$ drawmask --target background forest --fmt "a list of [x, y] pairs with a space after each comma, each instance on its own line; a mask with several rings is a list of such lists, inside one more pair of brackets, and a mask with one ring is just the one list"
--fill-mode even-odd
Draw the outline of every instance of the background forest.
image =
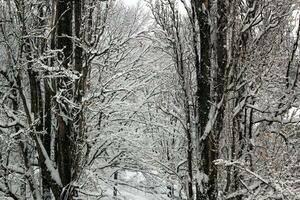
[[300, 132], [299, 89], [300, 58], [299, 54], [300, 20], [298, 0], [145, 0], [129, 7], [128, 1], [103, 0], [0, 0], [0, 199], [15, 200], [110, 200], [274, 200], [300, 200]]

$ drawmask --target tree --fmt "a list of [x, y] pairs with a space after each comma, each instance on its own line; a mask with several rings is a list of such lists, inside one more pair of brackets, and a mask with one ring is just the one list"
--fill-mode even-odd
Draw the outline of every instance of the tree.
[[1, 3], [0, 24], [0, 197], [17, 200], [30, 199], [107, 199], [136, 198], [173, 199], [299, 199], [299, 164], [299, 112], [298, 89], [299, 60], [298, 49], [300, 32], [298, 11], [300, 2], [279, 0], [269, 1], [248, 0], [242, 1], [222, 0], [146, 0], [151, 13], [147, 11], [142, 3], [135, 7], [128, 7], [119, 1], [67, 0], [62, 1], [8, 0]]

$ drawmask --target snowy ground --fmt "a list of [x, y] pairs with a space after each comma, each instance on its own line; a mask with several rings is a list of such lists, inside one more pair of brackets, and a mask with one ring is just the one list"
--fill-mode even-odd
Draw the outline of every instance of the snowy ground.
[[[141, 188], [136, 188], [124, 185], [119, 185], [118, 188], [118, 200], [165, 200], [170, 199], [165, 196], [167, 195], [157, 194], [152, 194], [148, 192], [146, 188], [145, 189]], [[121, 177], [122, 181], [130, 183], [130, 184], [138, 186], [145, 185], [146, 180], [142, 173], [133, 172], [125, 171], [127, 172], [123, 172]], [[114, 192], [110, 189], [109, 193], [111, 194]], [[164, 191], [162, 187], [161, 192], [163, 192]], [[107, 198], [107, 200], [109, 199], [111, 198]]]

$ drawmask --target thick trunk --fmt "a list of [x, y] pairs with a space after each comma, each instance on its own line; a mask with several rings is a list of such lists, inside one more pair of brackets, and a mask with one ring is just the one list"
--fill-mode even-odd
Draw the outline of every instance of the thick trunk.
[[[57, 105], [58, 112], [57, 119], [58, 127], [56, 141], [56, 150], [55, 155], [58, 169], [63, 186], [68, 185], [72, 180], [72, 169], [73, 165], [72, 160], [72, 133], [71, 126], [72, 122], [65, 116], [69, 116], [71, 111], [69, 106], [66, 102], [62, 102]], [[64, 1], [57, 1], [56, 6], [56, 20], [57, 24], [56, 31], [56, 49], [61, 49], [62, 53], [57, 57], [62, 64], [62, 68], [68, 69], [71, 64], [71, 60], [73, 48], [72, 38], [72, 0], [66, 0]], [[62, 99], [67, 98], [65, 99], [71, 100], [72, 93], [71, 88], [71, 82], [68, 77], [64, 77], [57, 80], [57, 92], [61, 93]]]
[[[227, 51], [226, 47], [227, 37], [226, 39], [227, 33], [227, 6], [225, 1], [220, 1], [217, 1], [216, 17], [217, 15], [216, 26], [216, 38], [212, 38], [217, 41], [212, 41], [217, 45], [215, 45], [216, 59], [216, 64], [217, 64], [213, 70], [215, 70], [214, 75], [212, 82], [212, 94], [213, 94], [212, 98], [215, 105], [219, 104], [225, 96], [226, 84], [225, 76], [227, 63]], [[214, 160], [218, 159], [219, 147], [218, 145], [221, 132], [223, 131], [224, 121], [225, 103], [222, 103], [221, 107], [219, 108], [218, 113], [215, 124], [214, 129], [212, 132], [210, 141], [211, 145], [211, 150], [212, 152], [210, 160], [210, 169], [211, 171], [209, 177], [209, 185], [210, 187], [208, 191], [208, 195], [209, 199], [217, 199], [218, 189], [218, 182], [217, 180], [218, 174], [216, 166], [213, 163]]]
[[[227, 63], [226, 35], [227, 19], [227, 6], [225, 1], [216, 1], [216, 4], [209, 1], [193, 1], [193, 6], [199, 26], [200, 32], [200, 63], [197, 58], [198, 56], [197, 50], [195, 50], [196, 56], [195, 65], [196, 63], [197, 85], [198, 113], [198, 133], [201, 137], [204, 133], [205, 128], [208, 121], [208, 114], [210, 106], [215, 106], [221, 102], [222, 100], [225, 89], [225, 71]], [[223, 121], [225, 107], [223, 103], [218, 111], [218, 115], [213, 130], [203, 142], [202, 144], [197, 144], [204, 148], [199, 148], [201, 156], [201, 162], [198, 169], [208, 176], [207, 188], [202, 191], [197, 190], [197, 199], [217, 199], [218, 189], [218, 183], [217, 178], [218, 176], [217, 169], [212, 162], [218, 158], [218, 143], [220, 135], [223, 129]], [[209, 13], [214, 12], [212, 17], [216, 17], [215, 24], [208, 22], [214, 20], [209, 18]], [[211, 33], [211, 26], [215, 26], [214, 33]], [[212, 10], [212, 6], [216, 6], [217, 10]], [[214, 105], [210, 105], [209, 101], [212, 101]]]
[[[32, 50], [30, 44], [32, 42], [28, 39], [24, 39], [24, 51], [22, 51], [22, 55], [26, 58], [27, 64], [27, 71], [29, 79], [30, 93], [30, 97], [31, 113], [33, 113], [33, 119], [36, 123], [34, 131], [32, 136], [35, 137], [39, 137], [39, 136], [43, 130], [44, 119], [43, 106], [43, 100], [42, 96], [41, 83], [39, 77], [39, 73], [33, 69], [33, 63], [32, 58], [33, 60]], [[44, 188], [50, 189], [45, 180], [43, 172], [46, 169], [44, 157], [38, 146], [37, 151], [39, 156], [38, 160], [42, 170], [42, 183], [46, 186], [43, 185], [43, 192], [47, 193]], [[21, 148], [23, 148], [23, 156], [26, 164], [29, 170], [31, 167], [30, 158], [28, 158], [28, 153], [26, 145]], [[22, 31], [23, 35], [28, 35], [25, 24], [23, 24]], [[25, 23], [24, 13], [21, 12], [19, 16], [23, 23]], [[29, 184], [31, 189], [35, 195], [36, 188], [33, 184]], [[20, 7], [24, 7], [24, 3], [22, 0]], [[44, 199], [50, 199], [50, 197], [45, 197], [42, 192]]]
[[[81, 153], [81, 148], [83, 142], [84, 132], [84, 117], [83, 108], [79, 106], [79, 109], [74, 117], [75, 118], [74, 129], [74, 136], [73, 138], [75, 142], [73, 147], [71, 148], [76, 152], [73, 156], [74, 160], [74, 164], [77, 168], [74, 168], [74, 172], [73, 176], [75, 177], [79, 174], [79, 170]], [[81, 75], [79, 79], [75, 81], [75, 88], [74, 97], [75, 101], [78, 105], [82, 105], [82, 98], [84, 94], [85, 90], [85, 86], [86, 78], [84, 71], [88, 70], [87, 69], [83, 70], [83, 64], [82, 60], [83, 54], [83, 50], [80, 45], [80, 43], [75, 43], [75, 70]], [[82, 4], [81, 0], [75, 0], [74, 3], [74, 13], [75, 35], [78, 41], [80, 42], [81, 40], [81, 36], [82, 14]]]
[[[210, 28], [208, 16], [209, 8], [209, 1], [199, 1], [193, 0], [192, 3], [193, 9], [199, 25], [200, 33], [200, 61], [199, 63], [198, 52], [195, 48], [196, 58], [195, 62], [196, 66], [197, 86], [197, 90], [196, 92], [198, 113], [197, 120], [198, 138], [204, 134], [205, 127], [208, 120], [210, 94], [210, 90], [209, 73], [211, 66]], [[208, 176], [210, 175], [211, 163], [211, 158], [214, 154], [211, 148], [213, 148], [213, 142], [209, 136], [202, 144], [195, 144], [203, 148], [196, 148], [201, 152], [197, 152], [200, 156], [201, 160], [198, 167], [200, 172], [204, 173]], [[201, 191], [197, 187], [197, 199], [207, 199], [206, 189], [211, 188], [210, 184], [208, 187]], [[200, 188], [199, 184], [203, 185], [205, 187], [206, 183], [202, 182], [196, 185]], [[214, 180], [210, 180], [211, 183]], [[196, 43], [195, 46], [196, 49]]]
[[[63, 98], [59, 104], [57, 101], [57, 108], [60, 114], [56, 116], [58, 127], [56, 141], [56, 160], [60, 177], [65, 188], [73, 188], [71, 182], [77, 179], [80, 172], [81, 145], [83, 140], [83, 133], [84, 121], [82, 105], [82, 98], [84, 94], [85, 75], [82, 75], [83, 69], [83, 65], [82, 58], [83, 50], [80, 46], [81, 23], [82, 9], [82, 4], [81, 0], [67, 0], [65, 1], [58, 1], [56, 5], [56, 19], [57, 23], [56, 32], [56, 49], [62, 49], [62, 54], [57, 58], [61, 61], [63, 69], [68, 69], [74, 65], [74, 69], [81, 75], [79, 79], [74, 81], [67, 77], [57, 79], [57, 93], [60, 93]], [[73, 48], [73, 42], [71, 37], [73, 36], [72, 30], [74, 27], [74, 33], [76, 37], [75, 47]], [[60, 198], [72, 198], [72, 194], [63, 193]], [[72, 101], [77, 106], [72, 108], [68, 101]], [[73, 28], [72, 20], [74, 20], [74, 26]], [[72, 58], [74, 57], [74, 62], [72, 64]], [[67, 99], [67, 102], [64, 102], [63, 99]], [[74, 49], [74, 56], [73, 55], [73, 51]]]

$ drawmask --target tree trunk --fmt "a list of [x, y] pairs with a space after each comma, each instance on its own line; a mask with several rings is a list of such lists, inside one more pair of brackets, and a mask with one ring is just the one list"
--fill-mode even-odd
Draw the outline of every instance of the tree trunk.
[[[72, 170], [73, 166], [72, 159], [72, 132], [71, 127], [72, 121], [65, 116], [70, 116], [71, 109], [67, 102], [62, 102], [57, 104], [57, 112], [60, 113], [56, 116], [57, 120], [58, 126], [56, 141], [56, 150], [55, 154], [58, 169], [63, 186], [68, 185], [72, 180]], [[59, 61], [61, 62], [64, 69], [69, 69], [71, 64], [71, 60], [73, 47], [72, 38], [72, 0], [66, 0], [62, 1], [58, 0], [56, 6], [56, 20], [57, 24], [56, 31], [56, 48], [62, 50], [62, 52], [58, 57]], [[65, 98], [71, 100], [72, 95], [71, 88], [71, 82], [67, 76], [62, 78], [58, 78], [57, 83], [57, 93], [61, 93], [61, 97], [60, 95], [59, 98]]]
[[[198, 112], [197, 121], [197, 125], [198, 139], [204, 134], [205, 127], [208, 121], [208, 116], [210, 105], [209, 106], [210, 94], [210, 89], [209, 72], [211, 67], [211, 63], [210, 28], [208, 14], [210, 7], [210, 2], [205, 0], [200, 1], [192, 0], [192, 6], [194, 11], [197, 19], [200, 31], [200, 62], [198, 61], [197, 54], [198, 56], [197, 50], [195, 50], [196, 56], [195, 65], [196, 63], [197, 88], [196, 95]], [[211, 157], [214, 153], [211, 148], [213, 148], [213, 142], [209, 137], [202, 143], [195, 144], [200, 148], [196, 148], [201, 152], [197, 152], [200, 156], [200, 162], [198, 165], [199, 171], [207, 176], [210, 174]], [[196, 194], [198, 200], [207, 198], [206, 190], [207, 190], [205, 181], [204, 180], [200, 183], [197, 183], [197, 196]], [[205, 190], [199, 190], [200, 185]]]

